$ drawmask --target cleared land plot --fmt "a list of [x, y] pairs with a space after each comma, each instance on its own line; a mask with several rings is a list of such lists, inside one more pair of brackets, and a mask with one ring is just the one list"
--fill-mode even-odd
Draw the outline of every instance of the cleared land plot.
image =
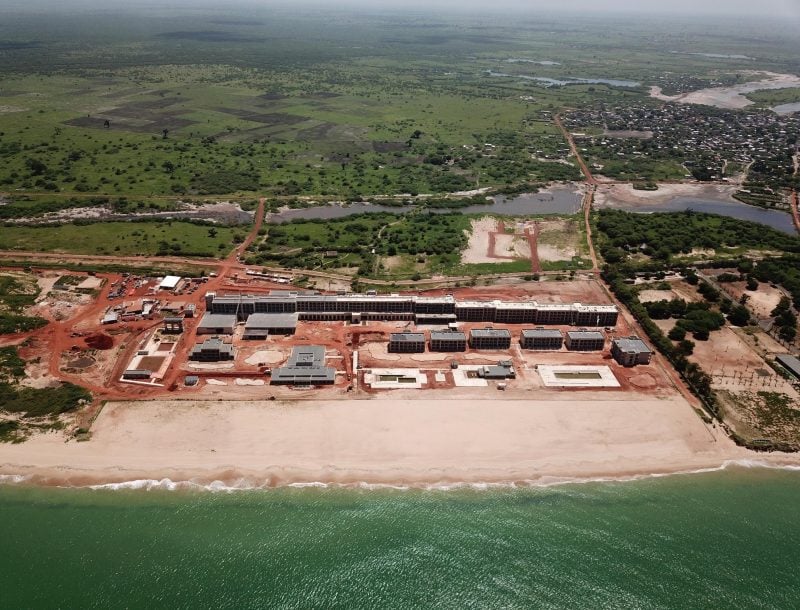
[[542, 263], [543, 268], [547, 269], [547, 263], [555, 263], [559, 266], [564, 263], [574, 263], [577, 268], [592, 266], [589, 261], [582, 258], [586, 253], [586, 242], [580, 225], [576, 220], [569, 220], [545, 220], [537, 223], [537, 247], [539, 258]]

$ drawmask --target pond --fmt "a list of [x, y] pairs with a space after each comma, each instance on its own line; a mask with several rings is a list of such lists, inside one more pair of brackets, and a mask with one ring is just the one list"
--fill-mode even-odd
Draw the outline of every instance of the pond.
[[516, 75], [488, 70], [485, 72], [491, 77], [516, 78], [524, 80], [529, 80], [542, 83], [548, 86], [559, 86], [589, 84], [603, 84], [611, 86], [633, 88], [642, 86], [640, 82], [616, 79], [592, 78], [582, 78], [562, 77], [562, 79], [522, 75]]
[[720, 215], [732, 218], [754, 222], [768, 226], [791, 235], [796, 235], [796, 231], [790, 214], [775, 210], [769, 210], [734, 201], [707, 200], [689, 197], [677, 197], [663, 203], [643, 205], [625, 204], [615, 204], [614, 208], [636, 213], [673, 212], [691, 210], [697, 212]]
[[786, 115], [791, 114], [796, 112], [800, 112], [800, 102], [795, 102], [793, 103], [788, 103], [775, 106], [771, 108], [774, 112], [780, 115]]
[[[442, 208], [432, 208], [429, 212], [436, 213], [491, 214], [513, 216], [523, 216], [549, 214], [571, 215], [576, 213], [581, 209], [582, 192], [571, 186], [561, 186], [534, 193], [516, 195], [512, 197], [498, 196], [494, 198], [494, 203], [488, 200], [486, 204], [476, 204], [465, 207], [452, 209]], [[267, 223], [279, 223], [299, 219], [336, 219], [364, 213], [382, 213], [403, 214], [416, 208], [412, 205], [402, 206], [389, 206], [364, 202], [360, 203], [324, 205], [295, 209], [283, 209], [268, 215]]]

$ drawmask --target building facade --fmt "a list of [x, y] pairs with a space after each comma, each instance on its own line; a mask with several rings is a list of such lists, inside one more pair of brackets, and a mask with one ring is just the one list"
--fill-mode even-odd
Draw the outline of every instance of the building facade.
[[562, 348], [564, 340], [561, 330], [540, 328], [538, 329], [523, 330], [521, 334], [520, 345], [522, 349], [542, 351], [556, 351]]
[[510, 349], [511, 344], [511, 332], [507, 329], [497, 329], [487, 328], [485, 329], [473, 329], [470, 333], [470, 346], [472, 349], [485, 350]]
[[189, 360], [200, 362], [216, 362], [231, 361], [235, 358], [232, 344], [224, 343], [219, 337], [213, 337], [205, 340], [202, 344], [197, 344], [190, 353]]
[[637, 336], [631, 336], [632, 337], [614, 339], [612, 342], [611, 354], [618, 363], [624, 366], [629, 367], [640, 365], [646, 365], [650, 363], [653, 354], [649, 347]]
[[467, 339], [465, 333], [457, 331], [455, 332], [451, 331], [443, 332], [432, 332], [430, 339], [430, 350], [436, 352], [462, 352], [466, 351], [467, 345]]
[[393, 333], [390, 337], [388, 348], [388, 353], [423, 353], [425, 350], [425, 336], [421, 333]]
[[574, 331], [570, 331], [566, 333], [566, 345], [568, 350], [573, 351], [602, 351], [605, 346], [605, 337], [600, 331], [590, 331], [585, 329]]

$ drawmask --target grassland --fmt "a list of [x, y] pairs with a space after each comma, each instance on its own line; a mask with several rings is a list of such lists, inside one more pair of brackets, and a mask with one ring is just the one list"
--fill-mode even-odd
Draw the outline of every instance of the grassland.
[[[509, 14], [398, 13], [377, 8], [354, 12], [343, 8], [287, 9], [232, 5], [223, 21], [216, 10], [199, 8], [189, 12], [157, 8], [99, 13], [73, 7], [53, 8], [46, 16], [35, 10], [0, 8], [0, 76], [0, 218], [17, 221], [70, 207], [106, 207], [122, 213], [175, 209], [179, 200], [240, 198], [250, 209], [258, 195], [283, 200], [357, 200], [366, 196], [441, 194], [485, 188], [513, 191], [530, 185], [581, 177], [552, 115], [569, 109], [642, 102], [650, 85], [697, 87], [756, 68], [782, 72], [800, 71], [798, 41], [786, 24], [751, 24], [752, 30], [770, 36], [742, 36], [737, 22], [718, 21], [711, 37], [705, 25], [687, 20], [648, 22]], [[206, 228], [177, 223], [167, 226], [107, 224], [63, 225], [46, 228], [6, 226], [0, 235], [0, 248], [129, 255], [167, 253], [207, 256], [226, 253], [239, 232], [221, 226], [213, 239]], [[339, 265], [405, 275], [455, 267], [448, 255], [436, 253], [419, 262], [411, 244], [394, 255], [377, 252], [378, 260], [355, 252], [300, 264], [327, 267]], [[602, 158], [608, 173], [619, 177], [682, 178], [681, 159], [666, 157], [644, 172], [636, 159]], [[536, 77], [560, 79], [590, 78], [631, 80], [630, 87], [598, 83], [550, 87]], [[695, 53], [749, 56], [758, 60], [703, 56]]]
[[[36, 329], [46, 324], [44, 319], [37, 317], [25, 315], [24, 311], [26, 307], [33, 305], [39, 293], [35, 280], [31, 276], [21, 273], [8, 271], [0, 274], [0, 335], [18, 332], [23, 332]], [[0, 354], [0, 368], [9, 370], [13, 361], [8, 353]], [[12, 367], [15, 372], [19, 369]]]
[[261, 239], [254, 242], [246, 259], [249, 264], [273, 265], [309, 269], [342, 271], [366, 277], [378, 277], [407, 278], [450, 270], [458, 264], [460, 252], [466, 244], [466, 232], [470, 226], [469, 217], [461, 214], [430, 214], [419, 210], [401, 215], [382, 213], [360, 214], [341, 219], [294, 221], [277, 225], [269, 225]]
[[79, 254], [104, 254], [124, 256], [149, 255], [176, 255], [209, 257], [214, 256], [221, 257], [227, 255], [237, 242], [243, 241], [247, 229], [174, 221], [157, 222], [112, 222], [106, 223], [66, 224], [54, 226], [4, 226], [0, 232], [0, 249], [48, 252], [52, 251]]
[[756, 103], [758, 107], [770, 107], [783, 104], [800, 102], [800, 88], [784, 88], [786, 89], [768, 90], [762, 90], [747, 94], [746, 97]]

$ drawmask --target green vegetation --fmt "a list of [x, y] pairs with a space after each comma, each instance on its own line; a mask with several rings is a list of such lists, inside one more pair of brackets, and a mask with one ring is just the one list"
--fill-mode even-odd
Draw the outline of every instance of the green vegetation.
[[375, 213], [354, 215], [346, 218], [329, 220], [298, 220], [268, 227], [266, 237], [260, 242], [254, 242], [247, 263], [311, 269], [330, 269], [353, 268], [360, 276], [379, 277], [388, 273], [394, 277], [412, 276], [453, 267], [458, 264], [460, 253], [468, 241], [465, 233], [470, 227], [469, 217], [458, 214], [431, 214], [424, 212], [413, 212], [402, 215]]
[[44, 388], [25, 387], [18, 384], [19, 380], [24, 377], [25, 361], [20, 358], [15, 347], [0, 348], [0, 442], [22, 443], [33, 431], [61, 428], [58, 416], [74, 411], [84, 404], [91, 402], [92, 396], [88, 391], [70, 383], [63, 383], [56, 387]]
[[243, 240], [247, 232], [246, 228], [237, 228], [185, 221], [81, 223], [41, 226], [6, 226], [0, 233], [0, 250], [57, 251], [80, 254], [110, 254], [122, 256], [166, 254], [203, 257], [224, 256], [233, 248], [234, 244]]
[[63, 383], [57, 387], [43, 389], [23, 387], [13, 387], [7, 384], [0, 387], [0, 411], [7, 413], [19, 414], [26, 418], [47, 417], [53, 417], [73, 411], [83, 404], [91, 401], [91, 394], [84, 389], [71, 383]]
[[791, 236], [760, 224], [725, 217], [693, 212], [642, 214], [629, 213], [617, 210], [600, 210], [597, 225], [602, 234], [601, 253], [607, 262], [616, 263], [627, 259], [633, 254], [642, 254], [656, 260], [666, 262], [678, 255], [688, 255], [696, 248], [713, 249], [719, 254], [736, 254], [748, 249], [760, 249], [790, 252], [800, 252], [800, 238]]
[[21, 274], [12, 274], [0, 274], [0, 335], [31, 331], [44, 326], [47, 322], [42, 318], [24, 315], [23, 310], [27, 307], [33, 305], [39, 292], [38, 288], [32, 279]]
[[768, 108], [774, 106], [790, 103], [800, 102], [800, 88], [790, 88], [779, 89], [761, 90], [746, 94], [746, 97], [756, 103], [760, 107]]

